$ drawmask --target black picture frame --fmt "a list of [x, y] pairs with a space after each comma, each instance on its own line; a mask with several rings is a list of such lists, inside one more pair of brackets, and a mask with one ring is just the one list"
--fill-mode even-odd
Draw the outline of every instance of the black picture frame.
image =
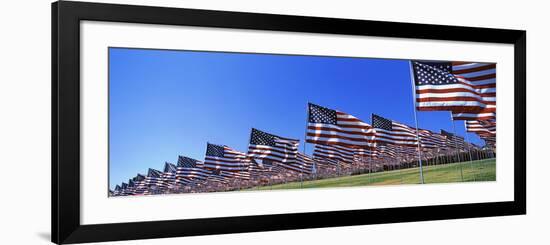
[[[513, 30], [358, 20], [264, 14], [125, 5], [62, 1], [52, 4], [52, 164], [52, 199], [52, 218], [51, 222], [52, 242], [59, 244], [202, 235], [327, 227], [419, 221], [526, 214], [526, 31]], [[227, 28], [350, 35], [464, 41], [514, 44], [515, 143], [514, 178], [514, 201], [500, 202], [357, 210], [213, 218], [87, 225], [80, 225], [80, 52], [80, 24], [84, 20]]]

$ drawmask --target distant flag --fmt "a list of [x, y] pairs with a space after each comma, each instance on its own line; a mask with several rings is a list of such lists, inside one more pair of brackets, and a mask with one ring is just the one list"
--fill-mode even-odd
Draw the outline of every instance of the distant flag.
[[469, 120], [470, 121], [465, 121], [465, 124], [467, 132], [472, 132], [478, 134], [496, 134], [496, 121], [492, 120], [487, 121]]
[[299, 141], [297, 140], [282, 137], [267, 133], [254, 128], [252, 128], [251, 133], [249, 146], [248, 151], [248, 155], [253, 158], [258, 159], [266, 159], [271, 160], [275, 162], [282, 163], [291, 161], [295, 161], [298, 150]]
[[115, 195], [120, 195], [122, 190], [121, 187], [122, 186], [116, 185], [113, 193]]
[[375, 129], [376, 135], [376, 141], [380, 143], [388, 144], [392, 144], [404, 146], [411, 146], [413, 147], [418, 145], [418, 141], [415, 129], [404, 124], [399, 123], [374, 114], [372, 114], [372, 123]]
[[353, 163], [354, 157], [355, 149], [337, 145], [326, 145], [316, 144], [313, 153], [314, 159], [319, 159], [332, 160], [327, 162], [335, 164], [339, 162], [347, 164]]
[[121, 194], [124, 195], [128, 195], [128, 184], [123, 182], [121, 185]]
[[136, 186], [134, 190], [134, 194], [140, 195], [145, 193], [147, 189], [146, 181], [146, 177], [145, 176], [141, 174], [137, 174], [132, 180], [133, 180]]
[[305, 154], [298, 152], [297, 155], [297, 161], [293, 164], [289, 165], [293, 168], [294, 171], [298, 171], [304, 174], [312, 174], [313, 170], [314, 161], [313, 158]]
[[346, 113], [309, 103], [308, 106], [308, 118], [306, 142], [310, 143], [328, 145], [338, 145], [348, 147], [356, 147], [363, 148], [375, 146], [374, 136], [374, 130], [372, 126], [353, 116]]
[[422, 149], [423, 148], [440, 148], [445, 146], [445, 137], [444, 137], [440, 134], [424, 129], [419, 129], [419, 135]]
[[201, 182], [207, 179], [212, 172], [212, 171], [203, 168], [204, 164], [200, 161], [189, 157], [183, 156], [179, 156], [178, 159], [176, 171], [176, 183], [181, 184], [185, 184], [197, 182]]
[[228, 179], [227, 178], [220, 175], [219, 170], [217, 171], [213, 171], [213, 173], [208, 176], [207, 180], [208, 182], [217, 183], [226, 184], [228, 183]]
[[272, 171], [266, 166], [258, 164], [255, 160], [252, 159], [251, 163], [248, 168], [248, 172], [249, 172], [252, 178], [257, 178], [269, 175]]
[[207, 147], [204, 165], [205, 168], [214, 170], [229, 171], [246, 171], [250, 162], [250, 160], [246, 154], [233, 149], [227, 146], [222, 145], [218, 145], [207, 143]]
[[250, 180], [251, 174], [250, 176], [250, 172], [246, 171], [233, 172], [227, 171], [220, 171], [219, 175], [227, 179], [236, 178], [234, 179], [246, 180]]
[[151, 187], [154, 186], [162, 186], [163, 184], [162, 175], [164, 174], [160, 171], [155, 169], [149, 168], [148, 173], [146, 178], [146, 182], [147, 186]]
[[177, 168], [174, 164], [166, 162], [165, 163], [164, 169], [162, 177], [163, 181], [165, 187], [173, 187], [176, 181]]
[[261, 131], [253, 128], [251, 132], [250, 142], [247, 155], [255, 159], [266, 159], [280, 164], [281, 166], [294, 171], [302, 171], [301, 163], [297, 156], [299, 142], [298, 140], [286, 138]]
[[478, 110], [480, 111], [472, 112], [452, 112], [452, 116], [453, 120], [491, 120], [496, 119], [496, 113], [494, 109], [492, 108], [486, 108], [482, 109]]
[[457, 113], [474, 113], [482, 111], [488, 113], [496, 111], [495, 68], [495, 64], [454, 62], [431, 62], [411, 61], [416, 88], [416, 105], [417, 109], [422, 111], [439, 110], [445, 110]]
[[441, 134], [446, 137], [447, 141], [447, 145], [451, 148], [452, 148], [456, 149], [457, 147], [462, 150], [463, 149], [465, 148], [465, 142], [463, 137], [455, 135], [454, 134], [444, 130], [441, 130]]
[[356, 149], [354, 155], [354, 160], [362, 162], [369, 161], [372, 159], [376, 159], [378, 156], [378, 152], [375, 147], [371, 149]]
[[[417, 156], [418, 150], [417, 148], [409, 147], [397, 146], [396, 152], [397, 152], [402, 156], [406, 158], [409, 158]], [[391, 145], [390, 146], [391, 148]]]
[[380, 158], [393, 158], [397, 157], [398, 152], [396, 152], [397, 148], [394, 146], [387, 144], [382, 144], [378, 146], [377, 146], [376, 150], [377, 152], [377, 156]]
[[136, 188], [134, 181], [131, 179], [128, 180], [128, 184], [127, 191], [128, 195], [132, 195], [135, 194], [135, 186]]
[[496, 137], [495, 135], [487, 134], [482, 134], [478, 136], [485, 141], [486, 145], [488, 145], [494, 148], [496, 144]]

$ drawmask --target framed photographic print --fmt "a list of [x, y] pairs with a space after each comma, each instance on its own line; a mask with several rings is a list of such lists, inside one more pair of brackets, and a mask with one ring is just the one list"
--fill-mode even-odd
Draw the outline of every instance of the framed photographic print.
[[60, 1], [52, 4], [52, 241], [58, 244], [309, 228], [526, 214], [525, 120], [526, 31], [358, 20]]

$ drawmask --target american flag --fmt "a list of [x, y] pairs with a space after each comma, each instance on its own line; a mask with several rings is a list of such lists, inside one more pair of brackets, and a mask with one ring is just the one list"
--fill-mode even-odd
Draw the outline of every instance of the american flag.
[[296, 164], [292, 164], [291, 167], [293, 167], [293, 170], [305, 174], [310, 174], [314, 172], [314, 166], [315, 164], [313, 158], [305, 154], [297, 152], [297, 159]]
[[145, 176], [141, 174], [137, 174], [132, 180], [134, 181], [135, 185], [134, 194], [139, 194], [137, 195], [143, 194], [145, 193], [147, 189], [146, 178]]
[[189, 157], [183, 156], [179, 156], [177, 165], [176, 174], [177, 183], [181, 184], [185, 184], [199, 182], [206, 180], [212, 172], [212, 171], [203, 168], [204, 164], [200, 161]]
[[262, 159], [262, 165], [266, 168], [271, 172], [275, 174], [277, 174], [287, 172], [287, 169], [278, 164], [278, 163], [268, 159]]
[[445, 138], [446, 136], [446, 144], [447, 144], [449, 148], [457, 149], [457, 148], [461, 150], [464, 149], [465, 145], [465, 142], [463, 137], [455, 135], [454, 134], [444, 130], [441, 130], [441, 136], [442, 134]]
[[478, 111], [474, 112], [452, 112], [452, 116], [453, 120], [489, 120], [496, 119], [496, 113], [494, 108], [483, 108]]
[[460, 80], [465, 80], [471, 83], [482, 97], [484, 102], [488, 106], [474, 113], [462, 112], [453, 112], [453, 120], [487, 120], [496, 118], [496, 64], [492, 63], [461, 62], [460, 62], [452, 62], [452, 73]]
[[445, 110], [455, 112], [457, 117], [465, 117], [468, 113], [473, 114], [494, 112], [496, 108], [495, 71], [495, 64], [472, 63], [430, 62], [411, 61], [413, 70], [416, 87], [416, 105], [418, 110], [426, 111], [435, 110]]
[[353, 163], [355, 151], [355, 149], [347, 147], [336, 145], [326, 145], [316, 144], [314, 150], [313, 155], [315, 159], [323, 160], [333, 160], [326, 162], [335, 164], [339, 162], [347, 164]]
[[229, 172], [231, 171], [220, 171], [220, 173], [219, 175], [227, 179], [233, 179], [233, 178], [237, 179], [246, 180], [250, 180], [251, 176], [249, 171]]
[[248, 151], [249, 156], [255, 159], [266, 159], [275, 162], [288, 169], [299, 171], [297, 168], [300, 164], [297, 159], [299, 140], [291, 139], [278, 136], [258, 130], [253, 128], [251, 132], [250, 141]]
[[328, 145], [338, 145], [348, 147], [358, 147], [362, 148], [375, 146], [374, 133], [374, 129], [368, 124], [353, 116], [346, 113], [309, 103], [308, 106], [308, 121], [306, 142], [310, 143]]
[[131, 179], [128, 180], [128, 184], [127, 191], [128, 195], [132, 195], [135, 194], [135, 186], [136, 188], [134, 181]]
[[177, 168], [174, 164], [166, 162], [165, 163], [164, 169], [162, 177], [163, 181], [165, 187], [173, 187], [176, 181], [176, 176]]
[[486, 121], [468, 120], [470, 121], [465, 121], [465, 124], [467, 132], [472, 132], [478, 134], [478, 135], [483, 134], [487, 134], [492, 135], [496, 134], [496, 121], [492, 120]]
[[163, 173], [160, 171], [155, 169], [149, 168], [148, 173], [146, 178], [146, 182], [147, 186], [151, 187], [154, 186], [161, 186], [163, 185], [163, 181], [162, 177]]
[[482, 140], [484, 140], [486, 144], [493, 148], [496, 146], [496, 137], [495, 135], [485, 134], [481, 134], [483, 135], [479, 135]]
[[248, 172], [250, 172], [251, 177], [254, 178], [260, 178], [268, 175], [272, 173], [272, 172], [268, 166], [264, 166], [263, 162], [260, 166], [257, 161], [253, 160], [252, 159], [251, 163], [248, 168]]
[[414, 147], [407, 147], [399, 146], [395, 146], [393, 147], [397, 147], [396, 152], [401, 156], [404, 158], [417, 157], [418, 152], [418, 148]]
[[376, 150], [377, 152], [377, 156], [380, 158], [393, 158], [397, 157], [398, 152], [396, 152], [397, 148], [395, 146], [391, 145], [382, 144], [378, 146], [377, 146]]
[[209, 175], [206, 181], [213, 183], [217, 183], [226, 184], [228, 183], [228, 179], [220, 175], [219, 170], [217, 171], [213, 171], [213, 173]]
[[121, 194], [124, 195], [128, 195], [129, 193], [128, 184], [123, 182], [121, 185], [121, 190], [122, 190]]
[[207, 147], [204, 165], [205, 168], [214, 170], [229, 171], [246, 171], [250, 162], [249, 157], [244, 153], [233, 149], [227, 146], [223, 145], [218, 145], [207, 143]]
[[375, 129], [376, 141], [380, 143], [392, 144], [404, 146], [417, 146], [418, 141], [415, 129], [404, 124], [399, 123], [382, 117], [374, 114], [372, 114], [372, 122]]
[[441, 148], [445, 146], [445, 137], [444, 137], [440, 134], [424, 129], [419, 129], [419, 135], [422, 149], [423, 148]]
[[117, 184], [115, 187], [113, 194], [116, 195], [120, 195], [122, 190], [121, 188], [122, 187]]
[[357, 161], [362, 161], [374, 159], [378, 157], [378, 150], [377, 152], [376, 148], [371, 148], [365, 149], [357, 148], [359, 149], [355, 149], [354, 158]]

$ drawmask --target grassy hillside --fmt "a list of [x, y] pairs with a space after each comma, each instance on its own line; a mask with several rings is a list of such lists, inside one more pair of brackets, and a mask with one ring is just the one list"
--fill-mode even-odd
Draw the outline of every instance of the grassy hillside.
[[[419, 168], [406, 169], [350, 176], [300, 182], [295, 182], [270, 186], [256, 187], [251, 190], [287, 189], [304, 188], [333, 187], [345, 187], [356, 186], [379, 185], [412, 184], [419, 184]], [[425, 183], [444, 183], [468, 181], [496, 181], [496, 159], [486, 159], [477, 161], [457, 163], [433, 166], [425, 166], [423, 169]]]

